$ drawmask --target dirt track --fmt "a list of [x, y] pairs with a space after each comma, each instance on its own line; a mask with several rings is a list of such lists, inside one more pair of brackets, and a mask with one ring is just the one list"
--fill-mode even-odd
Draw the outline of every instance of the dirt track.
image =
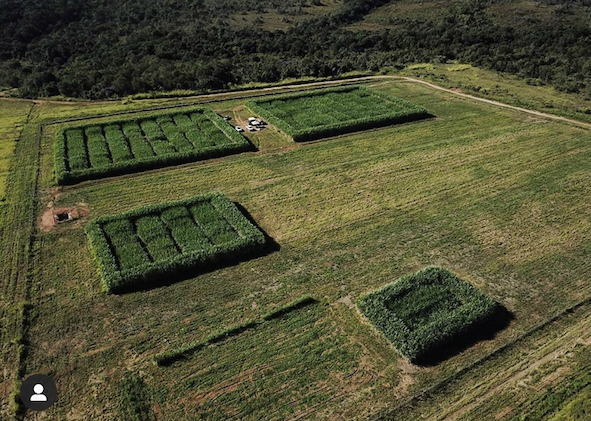
[[[253, 92], [260, 92], [279, 91], [294, 88], [299, 88], [336, 85], [346, 83], [373, 80], [398, 80], [418, 83], [458, 96], [489, 104], [522, 112], [539, 117], [561, 121], [587, 128], [591, 128], [591, 123], [584, 122], [552, 114], [510, 105], [499, 101], [491, 100], [464, 93], [451, 89], [445, 88], [423, 80], [410, 77], [387, 75], [381, 75], [379, 76], [368, 76], [355, 78], [297, 84], [270, 87], [250, 90], [207, 94], [183, 97], [183, 99], [203, 99], [230, 96], [234, 94]], [[0, 98], [5, 100], [34, 102], [40, 104], [46, 103], [57, 104], [79, 105], [79, 106], [110, 103], [113, 101], [98, 101], [94, 102], [78, 101], [69, 102], [65, 101], [37, 100], [6, 98]], [[159, 98], [154, 98], [150, 100], [156, 100]], [[162, 98], [163, 100], [172, 98]]]

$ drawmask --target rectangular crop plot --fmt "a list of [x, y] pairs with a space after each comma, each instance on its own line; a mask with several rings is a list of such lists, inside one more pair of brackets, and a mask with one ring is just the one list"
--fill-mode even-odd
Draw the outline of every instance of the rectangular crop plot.
[[260, 115], [296, 141], [305, 141], [383, 126], [423, 119], [431, 116], [425, 109], [400, 98], [392, 97], [362, 86], [351, 86], [316, 90], [278, 96], [248, 102], [248, 107], [254, 112]]
[[239, 259], [262, 248], [265, 243], [265, 235], [247, 219], [225, 195], [215, 193], [185, 200], [148, 206], [113, 216], [99, 218], [90, 222], [86, 228], [92, 252], [98, 262], [105, 290], [109, 292], [137, 289], [156, 283], [163, 278], [191, 270], [198, 272], [206, 271], [222, 262]]
[[121, 119], [99, 124], [92, 124], [64, 128], [57, 133], [54, 153], [56, 178], [59, 184], [65, 184], [159, 167], [216, 157], [252, 149], [249, 141], [209, 108], [195, 107], [189, 109], [161, 111], [139, 117]]
[[476, 331], [493, 318], [500, 308], [499, 304], [492, 300], [470, 284], [457, 278], [453, 273], [441, 268], [430, 267], [404, 277], [375, 291], [361, 297], [357, 303], [360, 310], [385, 337], [390, 340], [400, 353], [414, 362], [419, 362], [429, 358], [452, 341]]

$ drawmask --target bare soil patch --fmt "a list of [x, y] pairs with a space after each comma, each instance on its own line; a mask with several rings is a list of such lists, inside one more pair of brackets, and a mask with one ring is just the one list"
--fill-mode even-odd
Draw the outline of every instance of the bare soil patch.
[[77, 225], [79, 220], [87, 216], [89, 212], [88, 206], [84, 203], [79, 203], [73, 207], [67, 207], [55, 208], [52, 200], [47, 205], [46, 209], [42, 214], [39, 221], [38, 220], [39, 229], [44, 232], [49, 232], [56, 226], [59, 224], [68, 224], [73, 223]]

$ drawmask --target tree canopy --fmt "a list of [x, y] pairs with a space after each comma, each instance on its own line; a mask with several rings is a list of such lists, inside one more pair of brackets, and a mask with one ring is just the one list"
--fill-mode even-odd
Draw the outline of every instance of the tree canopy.
[[[247, 23], [245, 16], [275, 13], [289, 23], [291, 16], [305, 13], [324, 0], [99, 0], [0, 0], [0, 87], [19, 87], [19, 94], [26, 97], [61, 95], [92, 99], [122, 96], [140, 92], [182, 89], [205, 90], [221, 89], [249, 82], [274, 82], [285, 78], [307, 76], [331, 76], [354, 70], [378, 70], [384, 67], [436, 60], [456, 60], [536, 79], [566, 91], [591, 94], [591, 21], [580, 16], [591, 16], [591, 0], [541, 0], [538, 7], [547, 7], [553, 19], [541, 19], [513, 7], [507, 19], [495, 19], [491, 10], [509, 0], [468, 0], [452, 2], [434, 16], [391, 16], [388, 25], [372, 30], [352, 30], [351, 24], [361, 21], [370, 13], [379, 13], [388, 0], [343, 0], [339, 7], [329, 13], [307, 13], [304, 18], [277, 30], [265, 29], [257, 19]], [[395, 4], [409, 0], [391, 0]]]

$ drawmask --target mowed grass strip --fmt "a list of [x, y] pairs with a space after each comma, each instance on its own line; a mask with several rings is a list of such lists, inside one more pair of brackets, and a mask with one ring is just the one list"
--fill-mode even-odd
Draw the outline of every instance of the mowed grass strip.
[[4, 99], [0, 99], [0, 214], [4, 203], [6, 186], [8, 176], [11, 162], [13, 158], [16, 144], [21, 134], [21, 132], [32, 108], [33, 103], [24, 101], [21, 102], [11, 101]]
[[423, 108], [403, 99], [386, 95], [377, 91], [361, 86], [330, 88], [283, 95], [270, 98], [250, 101], [247, 105], [253, 112], [257, 113], [277, 127], [296, 141], [305, 141], [383, 126], [407, 122], [426, 118], [431, 115]]
[[253, 147], [247, 139], [238, 133], [219, 116], [210, 109], [199, 107], [193, 107], [182, 111], [174, 110], [154, 112], [141, 117], [127, 118], [110, 121], [104, 124], [88, 124], [66, 127], [58, 131], [54, 146], [54, 168], [58, 184], [68, 184], [90, 179], [141, 171], [147, 169], [206, 159], [249, 150]]
[[199, 351], [209, 345], [220, 342], [226, 339], [237, 335], [250, 329], [253, 329], [266, 322], [272, 321], [309, 305], [317, 303], [315, 299], [309, 295], [305, 295], [284, 305], [262, 316], [262, 320], [250, 320], [214, 333], [204, 339], [204, 340], [186, 345], [172, 350], [157, 354], [153, 358], [154, 362], [159, 366], [168, 366], [176, 362], [187, 358], [194, 353]]
[[92, 252], [98, 262], [104, 290], [110, 292], [118, 292], [131, 289], [140, 289], [156, 283], [166, 277], [171, 278], [188, 270], [207, 271], [222, 262], [235, 261], [262, 248], [266, 240], [264, 234], [250, 222], [227, 197], [219, 193], [214, 193], [184, 200], [148, 206], [117, 215], [95, 219], [88, 224], [86, 228]]
[[[267, 420], [291, 419], [308, 414], [307, 418], [316, 418], [314, 410], [329, 403], [334, 405], [345, 399], [346, 388], [354, 388], [361, 375], [358, 369], [361, 347], [351, 344], [331, 315], [328, 305], [311, 305], [271, 322], [261, 324], [237, 336], [230, 336], [221, 344], [203, 347], [198, 352], [178, 363], [156, 371], [152, 380], [156, 384], [164, 384], [168, 386], [165, 393], [157, 397], [159, 405], [173, 419], [183, 420], [194, 418], [197, 412], [199, 419], [216, 420]], [[176, 404], [181, 395], [189, 404]]]
[[404, 356], [414, 363], [424, 362], [452, 341], [470, 333], [492, 319], [500, 310], [499, 304], [485, 295], [470, 284], [457, 278], [453, 273], [439, 267], [428, 267], [416, 273], [404, 277], [375, 291], [360, 297], [357, 303], [360, 310], [371, 322], [396, 348]]

